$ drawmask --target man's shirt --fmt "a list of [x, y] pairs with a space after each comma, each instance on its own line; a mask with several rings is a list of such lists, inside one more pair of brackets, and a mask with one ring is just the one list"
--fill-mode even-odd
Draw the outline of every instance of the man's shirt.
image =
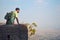
[[18, 15], [17, 11], [13, 11], [13, 12], [18, 19]]

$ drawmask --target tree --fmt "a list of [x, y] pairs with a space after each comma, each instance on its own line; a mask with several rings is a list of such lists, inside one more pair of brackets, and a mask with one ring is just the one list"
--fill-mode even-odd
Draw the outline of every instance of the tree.
[[28, 36], [31, 36], [35, 34], [36, 33], [36, 29], [33, 27], [37, 27], [37, 24], [33, 22], [32, 24], [26, 23], [25, 25], [27, 26], [28, 30]]

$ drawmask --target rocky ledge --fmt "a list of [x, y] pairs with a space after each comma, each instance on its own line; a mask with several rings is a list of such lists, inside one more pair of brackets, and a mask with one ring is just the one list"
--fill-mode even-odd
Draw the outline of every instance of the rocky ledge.
[[28, 40], [28, 30], [26, 26], [22, 24], [18, 25], [0, 25], [0, 40]]

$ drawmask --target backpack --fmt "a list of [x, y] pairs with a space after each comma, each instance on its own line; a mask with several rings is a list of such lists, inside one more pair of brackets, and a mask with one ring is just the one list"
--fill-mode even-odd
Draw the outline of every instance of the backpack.
[[8, 20], [12, 18], [13, 14], [13, 12], [8, 12], [10, 13], [7, 12], [4, 18], [4, 19]]

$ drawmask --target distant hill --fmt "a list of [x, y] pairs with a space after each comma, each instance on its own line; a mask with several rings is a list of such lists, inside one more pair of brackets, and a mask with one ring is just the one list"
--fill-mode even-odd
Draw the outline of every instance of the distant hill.
[[60, 34], [56, 34], [52, 33], [53, 34], [47, 34], [41, 35], [37, 34], [32, 37], [29, 38], [29, 40], [60, 40]]
[[0, 25], [4, 25], [6, 23], [0, 23]]

